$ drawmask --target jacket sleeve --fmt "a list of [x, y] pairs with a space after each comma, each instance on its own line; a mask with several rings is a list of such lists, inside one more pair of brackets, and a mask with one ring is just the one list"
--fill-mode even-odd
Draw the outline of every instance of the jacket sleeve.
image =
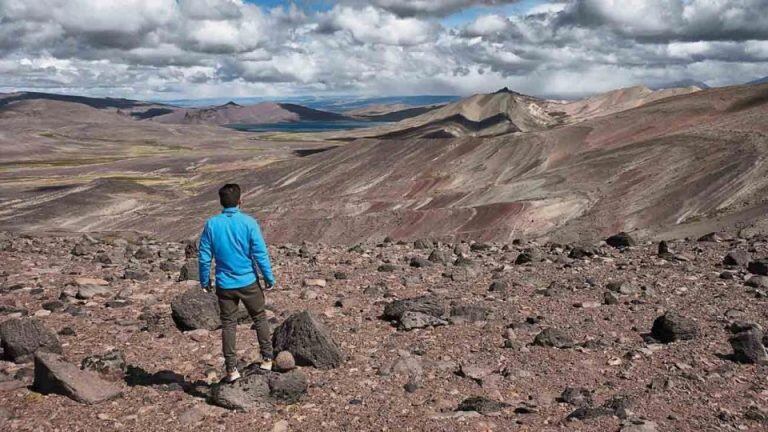
[[210, 229], [207, 222], [200, 237], [199, 245], [198, 260], [200, 284], [204, 288], [208, 288], [210, 285], [211, 264], [212, 258], [212, 241]]
[[275, 281], [272, 271], [267, 247], [263, 238], [260, 227], [257, 221], [253, 220], [250, 231], [250, 245], [251, 259], [254, 264], [257, 265], [267, 284], [274, 285]]

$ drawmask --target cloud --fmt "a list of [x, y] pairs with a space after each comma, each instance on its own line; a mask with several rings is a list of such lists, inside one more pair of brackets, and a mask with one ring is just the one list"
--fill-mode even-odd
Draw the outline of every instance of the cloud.
[[302, 9], [292, 2], [270, 8], [239, 0], [0, 0], [0, 92], [23, 88], [84, 94], [157, 98], [335, 93], [386, 94], [489, 92], [504, 86], [535, 95], [570, 97], [641, 83], [652, 85], [691, 79], [717, 85], [745, 82], [767, 74], [768, 63], [768, 0], [561, 0], [539, 3], [525, 11], [500, 7], [516, 1], [496, 0], [338, 0], [330, 9]]
[[380, 8], [392, 12], [400, 16], [446, 16], [464, 9], [475, 6], [492, 6], [515, 3], [520, 0], [375, 0], [371, 3]]
[[355, 41], [362, 43], [379, 43], [391, 45], [408, 46], [424, 43], [430, 40], [439, 28], [436, 24], [410, 17], [402, 18], [384, 10], [369, 6], [360, 9], [349, 7], [341, 7], [337, 6], [321, 17], [320, 32], [331, 33], [342, 31], [348, 32]]

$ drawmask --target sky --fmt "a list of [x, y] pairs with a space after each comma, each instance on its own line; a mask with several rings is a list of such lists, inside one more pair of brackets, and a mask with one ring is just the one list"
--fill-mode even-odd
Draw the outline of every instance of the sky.
[[205, 0], [0, 0], [0, 92], [22, 90], [159, 100], [234, 97], [280, 97], [310, 95], [342, 95], [375, 96], [433, 94], [465, 95], [492, 91], [504, 87], [536, 96], [571, 98], [638, 84], [658, 87], [692, 80], [714, 86], [743, 83], [768, 75], [768, 0]]

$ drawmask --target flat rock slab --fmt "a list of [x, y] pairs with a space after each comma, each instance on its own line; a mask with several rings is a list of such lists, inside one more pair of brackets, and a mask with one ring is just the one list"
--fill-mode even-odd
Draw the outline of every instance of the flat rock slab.
[[102, 379], [95, 373], [81, 370], [76, 366], [65, 361], [60, 355], [40, 351], [35, 354], [33, 389], [45, 394], [53, 393], [63, 395], [82, 403], [92, 405], [119, 397], [122, 392], [118, 386]]
[[0, 326], [0, 338], [2, 342], [3, 353], [4, 357], [14, 361], [19, 360], [40, 350], [56, 353], [62, 353], [62, 348], [55, 334], [45, 327], [41, 321], [33, 318], [20, 318], [4, 321]]
[[288, 351], [292, 354], [297, 364], [304, 366], [313, 366], [320, 369], [336, 368], [344, 362], [344, 355], [332, 337], [330, 333], [319, 319], [307, 311], [294, 314], [286, 319], [275, 331], [273, 337], [273, 344], [275, 352]]

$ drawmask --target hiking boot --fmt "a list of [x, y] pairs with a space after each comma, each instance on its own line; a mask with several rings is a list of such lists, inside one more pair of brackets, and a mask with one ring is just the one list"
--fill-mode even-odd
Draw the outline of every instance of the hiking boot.
[[236, 381], [241, 378], [241, 376], [239, 372], [236, 368], [232, 370], [227, 372], [227, 375], [225, 379], [227, 383], [232, 383]]
[[268, 371], [271, 371], [273, 366], [273, 362], [272, 359], [265, 359], [260, 365], [260, 369]]

